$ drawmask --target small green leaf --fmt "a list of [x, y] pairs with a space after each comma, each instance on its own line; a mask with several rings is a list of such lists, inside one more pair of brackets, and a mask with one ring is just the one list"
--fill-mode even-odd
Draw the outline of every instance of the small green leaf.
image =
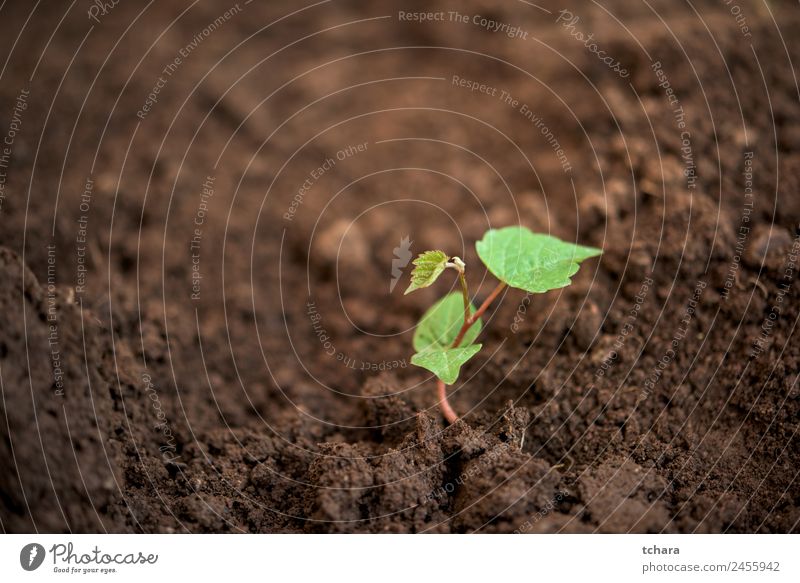
[[478, 255], [493, 275], [510, 286], [534, 293], [543, 293], [550, 290], [568, 286], [571, 282], [571, 277], [579, 270], [579, 265], [583, 260], [600, 255], [603, 250], [568, 243], [550, 235], [533, 233], [525, 227], [513, 226], [488, 231], [476, 245]]
[[424, 251], [413, 261], [414, 267], [411, 274], [411, 283], [404, 293], [404, 295], [421, 288], [427, 287], [434, 283], [436, 280], [446, 268], [446, 264], [448, 260], [448, 255], [439, 250]]
[[[431, 348], [438, 349], [449, 349], [457, 336], [464, 322], [464, 309], [463, 296], [457, 292], [453, 292], [438, 301], [430, 308], [426, 312], [421, 319], [415, 331], [413, 342], [414, 349], [418, 352]], [[483, 322], [479, 320], [472, 325], [463, 338], [461, 344], [465, 346], [471, 344], [479, 333]], [[475, 307], [470, 305], [471, 314], [475, 312]]]
[[414, 354], [411, 359], [411, 363], [415, 365], [426, 369], [433, 373], [446, 384], [453, 384], [457, 379], [462, 365], [477, 353], [481, 348], [482, 344], [472, 344], [462, 347], [445, 349], [437, 348], [430, 348]]
[[[413, 342], [416, 353], [411, 359], [411, 363], [431, 371], [446, 384], [451, 384], [456, 381], [462, 365], [480, 350], [481, 345], [472, 343], [480, 332], [482, 321], [478, 319], [465, 334], [459, 347], [451, 348], [464, 322], [464, 304], [462, 295], [454, 292], [441, 299], [426, 312], [421, 319], [415, 332]], [[470, 304], [470, 313], [475, 313], [475, 307]]]

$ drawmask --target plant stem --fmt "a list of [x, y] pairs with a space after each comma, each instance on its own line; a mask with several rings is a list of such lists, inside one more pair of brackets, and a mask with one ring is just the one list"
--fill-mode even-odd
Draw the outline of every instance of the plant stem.
[[437, 388], [440, 408], [448, 424], [454, 424], [458, 419], [457, 415], [448, 402], [445, 383], [441, 380], [437, 378]]
[[454, 348], [459, 346], [464, 336], [469, 329], [482, 315], [488, 308], [489, 306], [503, 290], [506, 286], [505, 282], [500, 282], [476, 311], [475, 313], [468, 316], [465, 312], [465, 320], [458, 334], [451, 347]]
[[[455, 348], [459, 346], [468, 330], [482, 315], [487, 310], [489, 306], [505, 288], [506, 284], [502, 282], [498, 284], [477, 310], [473, 314], [469, 315], [470, 307], [470, 302], [466, 285], [466, 281], [462, 272], [459, 276], [462, 285], [462, 290], [465, 300], [465, 306], [464, 323], [450, 348]], [[439, 379], [437, 382], [437, 388], [439, 399], [439, 406], [448, 424], [452, 424], [459, 419], [448, 401], [445, 383]]]
[[461, 287], [464, 305], [464, 315], [465, 321], [470, 318], [471, 304], [468, 288], [464, 273], [462, 270], [459, 274], [459, 280]]

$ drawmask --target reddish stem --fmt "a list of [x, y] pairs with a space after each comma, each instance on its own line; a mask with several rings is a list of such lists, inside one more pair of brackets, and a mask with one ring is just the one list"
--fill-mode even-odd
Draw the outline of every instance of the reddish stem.
[[466, 318], [458, 334], [451, 347], [454, 348], [459, 346], [464, 336], [469, 329], [482, 315], [488, 308], [489, 306], [503, 290], [507, 285], [501, 281], [497, 286], [490, 294], [477, 310], [470, 316]]
[[441, 410], [448, 424], [452, 424], [456, 422], [458, 418], [457, 415], [450, 405], [447, 398], [446, 386], [443, 381], [437, 379], [437, 390], [440, 403], [439, 404]]
[[[487, 310], [489, 306], [505, 288], [506, 284], [501, 281], [476, 311], [472, 315], [468, 315], [469, 306], [468, 299], [466, 300], [464, 323], [450, 348], [455, 348], [459, 346], [468, 330], [482, 315]], [[445, 382], [437, 379], [437, 389], [440, 402], [439, 406], [447, 422], [452, 425], [459, 418], [448, 402]], [[462, 274], [461, 278], [464, 285], [465, 298], [467, 298], [466, 291], [465, 282]]]

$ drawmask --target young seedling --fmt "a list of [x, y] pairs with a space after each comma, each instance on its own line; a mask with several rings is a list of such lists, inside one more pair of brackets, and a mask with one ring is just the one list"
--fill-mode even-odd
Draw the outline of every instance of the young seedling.
[[567, 243], [549, 235], [535, 233], [524, 227], [512, 226], [499, 229], [490, 229], [476, 245], [477, 255], [499, 282], [477, 310], [472, 303], [466, 279], [466, 265], [459, 257], [451, 257], [441, 250], [425, 251], [413, 261], [414, 267], [406, 294], [433, 284], [446, 269], [454, 269], [458, 275], [460, 292], [454, 292], [440, 299], [422, 316], [412, 339], [415, 352], [410, 363], [432, 372], [437, 378], [439, 405], [448, 423], [454, 423], [458, 418], [447, 399], [446, 385], [452, 385], [458, 378], [462, 365], [480, 351], [482, 344], [474, 343], [483, 326], [481, 317], [490, 305], [507, 286], [533, 293], [542, 293], [569, 285], [581, 262], [602, 253], [600, 249]]

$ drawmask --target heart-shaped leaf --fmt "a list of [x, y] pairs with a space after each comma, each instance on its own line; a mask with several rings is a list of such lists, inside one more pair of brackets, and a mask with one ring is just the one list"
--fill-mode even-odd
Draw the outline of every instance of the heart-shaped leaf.
[[462, 347], [445, 349], [431, 348], [424, 350], [413, 355], [410, 362], [415, 365], [426, 369], [433, 373], [446, 384], [451, 385], [457, 380], [462, 365], [466, 362], [480, 350], [482, 346], [481, 344], [470, 344], [472, 345]]
[[[472, 344], [480, 331], [483, 321], [477, 320], [465, 334], [459, 347], [453, 348], [452, 346], [464, 322], [464, 310], [463, 295], [454, 292], [441, 299], [424, 314], [415, 332], [413, 342], [416, 352], [411, 359], [411, 363], [431, 371], [446, 384], [452, 384], [457, 380], [461, 366], [480, 350], [481, 344]], [[475, 312], [474, 306], [470, 305], [470, 314]]]
[[525, 227], [513, 226], [499, 229], [490, 229], [476, 245], [478, 255], [492, 274], [510, 286], [534, 293], [543, 293], [550, 290], [568, 286], [571, 282], [571, 277], [579, 270], [579, 265], [583, 260], [600, 255], [603, 250], [568, 243], [550, 235], [534, 233]]
[[404, 295], [408, 294], [418, 289], [430, 286], [441, 274], [445, 270], [448, 259], [448, 255], [439, 250], [424, 251], [413, 261], [414, 267], [411, 274], [411, 283], [404, 293]]
[[[457, 336], [464, 321], [464, 303], [462, 294], [454, 292], [437, 301], [422, 317], [415, 331], [413, 345], [417, 353], [429, 348], [446, 349], [451, 348], [452, 344]], [[466, 333], [460, 345], [465, 346], [471, 344], [479, 333], [482, 326], [482, 320], [477, 320]], [[471, 313], [475, 313], [475, 307], [470, 305]]]

